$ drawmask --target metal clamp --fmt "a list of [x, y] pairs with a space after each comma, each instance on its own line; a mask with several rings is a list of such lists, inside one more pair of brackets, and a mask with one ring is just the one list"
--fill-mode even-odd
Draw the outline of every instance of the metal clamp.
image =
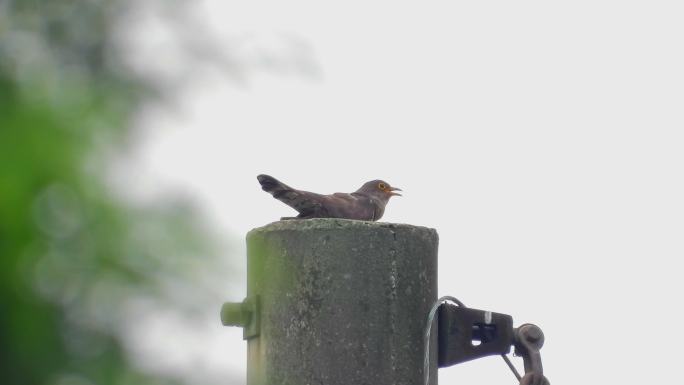
[[[531, 324], [524, 324], [517, 328], [513, 328], [512, 317], [508, 315], [453, 305], [446, 303], [441, 303], [438, 308], [438, 367], [445, 367], [475, 359], [493, 355], [501, 355], [515, 375], [521, 385], [550, 385], [548, 378], [544, 377], [540, 350], [544, 343], [544, 334], [538, 326]], [[515, 349], [514, 354], [522, 357], [524, 362], [525, 374], [521, 377], [506, 355], [510, 350], [512, 345]]]

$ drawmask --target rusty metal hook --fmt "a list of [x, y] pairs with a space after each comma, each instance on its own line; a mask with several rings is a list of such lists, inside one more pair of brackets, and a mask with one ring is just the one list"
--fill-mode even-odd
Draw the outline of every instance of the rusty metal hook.
[[522, 356], [524, 364], [525, 372], [524, 376], [520, 380], [520, 385], [550, 385], [549, 381], [543, 374], [543, 369], [540, 350], [544, 343], [544, 335], [542, 331], [538, 326], [531, 324], [524, 324], [514, 330], [514, 339], [515, 355]]

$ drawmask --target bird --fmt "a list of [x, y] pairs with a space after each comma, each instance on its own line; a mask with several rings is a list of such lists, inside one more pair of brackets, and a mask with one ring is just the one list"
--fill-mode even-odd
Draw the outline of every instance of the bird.
[[295, 209], [299, 214], [295, 217], [282, 217], [281, 220], [320, 218], [334, 218], [370, 221], [377, 221], [383, 216], [386, 205], [392, 196], [403, 196], [396, 191], [403, 191], [399, 188], [394, 187], [382, 180], [374, 180], [367, 182], [354, 192], [350, 193], [337, 193], [326, 195], [295, 189], [268, 175], [260, 174], [257, 178], [263, 190], [269, 193], [276, 199]]

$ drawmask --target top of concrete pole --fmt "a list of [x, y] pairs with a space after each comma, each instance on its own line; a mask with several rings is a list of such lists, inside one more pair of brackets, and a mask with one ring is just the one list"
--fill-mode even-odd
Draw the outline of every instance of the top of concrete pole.
[[358, 228], [385, 228], [389, 230], [399, 229], [404, 231], [408, 230], [418, 233], [423, 233], [427, 237], [437, 237], [437, 233], [435, 229], [426, 227], [398, 223], [378, 222], [331, 218], [313, 218], [315, 219], [291, 220], [284, 220], [273, 222], [264, 226], [252, 229], [247, 235], [248, 237], [257, 233], [263, 233], [275, 231], [292, 230], [323, 229]]

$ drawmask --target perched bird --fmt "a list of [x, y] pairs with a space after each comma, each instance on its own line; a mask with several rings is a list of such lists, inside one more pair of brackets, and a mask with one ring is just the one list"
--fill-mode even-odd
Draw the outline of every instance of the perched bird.
[[402, 196], [395, 191], [402, 191], [381, 180], [374, 180], [366, 183], [354, 193], [336, 193], [329, 195], [325, 195], [293, 189], [274, 178], [264, 174], [256, 176], [263, 190], [271, 194], [277, 199], [298, 211], [299, 215], [295, 217], [284, 217], [280, 219], [337, 218], [376, 221], [382, 217], [387, 203], [392, 196]]

